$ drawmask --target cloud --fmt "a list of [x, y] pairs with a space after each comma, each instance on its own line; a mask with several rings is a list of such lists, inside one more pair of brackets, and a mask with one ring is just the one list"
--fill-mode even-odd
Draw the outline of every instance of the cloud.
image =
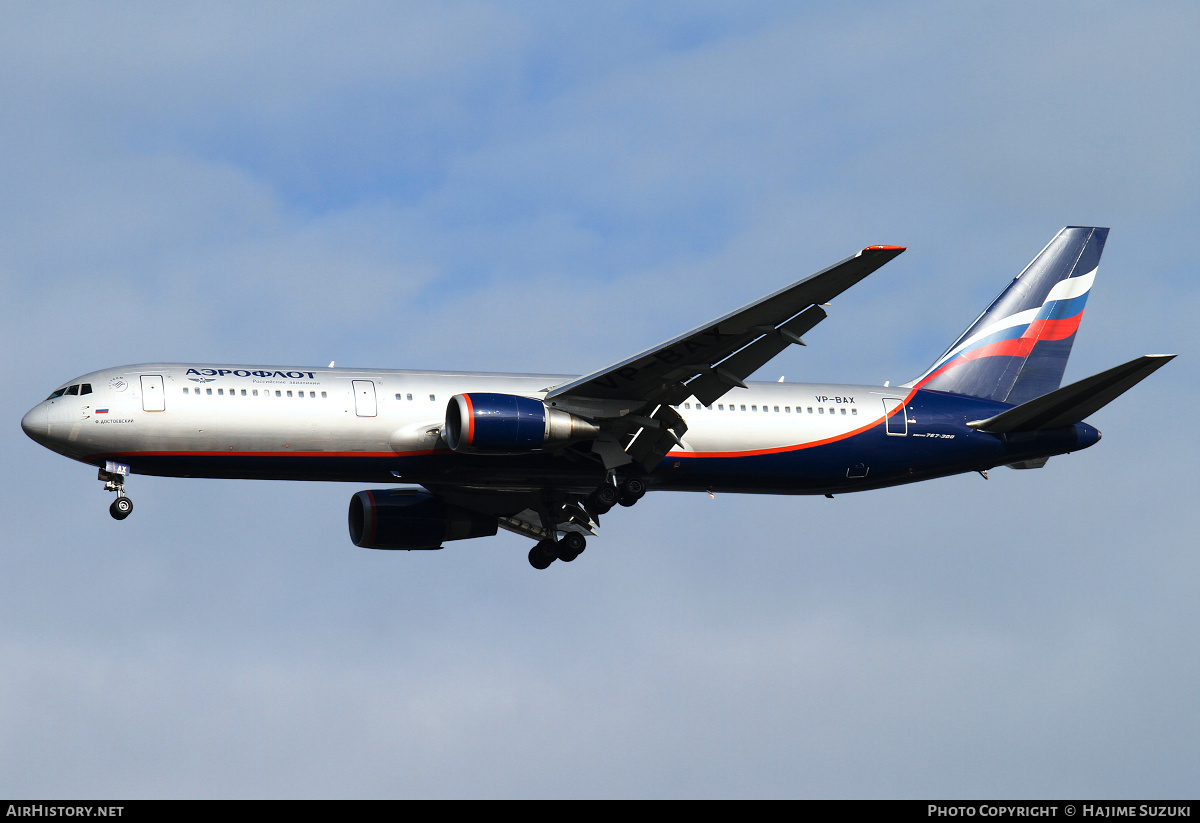
[[[28, 796], [1179, 796], [1189, 794], [1196, 755], [1194, 626], [1195, 438], [1185, 420], [1194, 403], [1197, 295], [1188, 239], [1196, 218], [1194, 11], [1170, 2], [1129, 9], [1021, 4], [873, 6], [798, 11], [791, 4], [547, 7], [536, 4], [379, 4], [294, 7], [37, 5], [12, 11], [0, 39], [0, 317], [5, 353], [5, 566], [0, 582], [0, 731], [6, 745], [0, 786]], [[1079, 378], [1151, 350], [1184, 355], [1094, 418], [1104, 442], [1035, 471], [1001, 470], [837, 499], [653, 494], [634, 509], [612, 512], [582, 558], [535, 574], [524, 561], [527, 542], [508, 534], [428, 553], [367, 552], [349, 544], [342, 516], [355, 485], [133, 478], [134, 517], [115, 524], [92, 472], [38, 448], [16, 429], [20, 415], [70, 376], [117, 363], [159, 360], [580, 372], [614, 362], [877, 242], [909, 245], [909, 252], [836, 301], [806, 347], [771, 363], [766, 379], [897, 382], [920, 371], [1064, 224], [1094, 221], [1114, 227], [1067, 378]]]

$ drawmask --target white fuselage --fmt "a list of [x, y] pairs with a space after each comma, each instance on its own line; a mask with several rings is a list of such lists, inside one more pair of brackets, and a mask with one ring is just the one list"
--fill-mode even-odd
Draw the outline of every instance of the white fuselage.
[[[74, 459], [98, 465], [112, 455], [127, 459], [138, 473], [137, 457], [342, 455], [383, 458], [436, 453], [447, 449], [441, 431], [450, 397], [465, 392], [492, 392], [541, 398], [567, 376], [154, 363], [107, 369], [76, 378], [70, 385], [90, 385], [91, 393], [52, 397], [30, 411], [22, 425], [41, 443]], [[879, 424], [884, 417], [886, 397], [902, 402], [909, 392], [878, 387], [779, 383], [752, 383], [706, 408], [691, 398], [676, 409], [689, 425], [681, 447], [672, 451], [672, 456], [751, 454], [831, 441]], [[330, 472], [329, 479], [378, 479], [377, 470], [359, 478], [340, 469]], [[261, 467], [244, 472], [249, 477], [265, 477]], [[238, 476], [224, 468], [215, 476]], [[295, 476], [284, 470], [277, 477]]]

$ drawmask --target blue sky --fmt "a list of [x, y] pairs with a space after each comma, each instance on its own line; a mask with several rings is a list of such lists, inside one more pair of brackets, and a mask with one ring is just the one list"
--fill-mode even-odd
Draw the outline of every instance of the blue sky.
[[[477, 4], [11, 4], [0, 32], [0, 328], [5, 348], [2, 451], [11, 486], [0, 502], [6, 534], [0, 585], [0, 793], [51, 797], [496, 796], [1195, 797], [1198, 724], [1196, 445], [1198, 284], [1191, 242], [1200, 213], [1198, 10], [1181, 3], [775, 4]], [[832, 500], [658, 494], [610, 517], [581, 560], [535, 574], [514, 535], [405, 556], [355, 549], [345, 535], [345, 507], [358, 486], [133, 478], [134, 517], [115, 524], [93, 471], [43, 450], [19, 432], [20, 415], [66, 379], [99, 367], [155, 360], [586, 373], [712, 318], [876, 242], [909, 246], [909, 252], [836, 301], [805, 349], [780, 356], [764, 379], [883, 383], [917, 376], [1062, 225], [1113, 227], [1066, 379], [1077, 379], [1147, 352], [1179, 352], [1179, 359], [1092, 420], [1106, 435], [1098, 447], [1031, 472], [1001, 470]]]

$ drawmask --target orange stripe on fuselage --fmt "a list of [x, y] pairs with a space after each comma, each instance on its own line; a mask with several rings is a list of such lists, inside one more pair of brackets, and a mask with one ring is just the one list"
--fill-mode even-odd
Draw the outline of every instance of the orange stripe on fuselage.
[[774, 454], [811, 448], [847, 439], [875, 427], [897, 413], [907, 411], [907, 405], [918, 389], [914, 388], [903, 399], [902, 403], [890, 413], [874, 419], [860, 427], [838, 435], [813, 441], [778, 447], [741, 451], [719, 452], [691, 452], [675, 449], [669, 452], [667, 456], [705, 458], [721, 458], [744, 457]]

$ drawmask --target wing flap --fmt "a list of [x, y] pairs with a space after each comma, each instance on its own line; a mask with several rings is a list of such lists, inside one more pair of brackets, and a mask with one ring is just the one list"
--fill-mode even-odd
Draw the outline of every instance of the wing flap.
[[633, 436], [626, 448], [627, 453], [648, 471], [652, 470], [672, 448], [683, 445], [682, 437], [686, 432], [688, 427], [682, 416], [668, 404], [661, 404], [655, 412]]

